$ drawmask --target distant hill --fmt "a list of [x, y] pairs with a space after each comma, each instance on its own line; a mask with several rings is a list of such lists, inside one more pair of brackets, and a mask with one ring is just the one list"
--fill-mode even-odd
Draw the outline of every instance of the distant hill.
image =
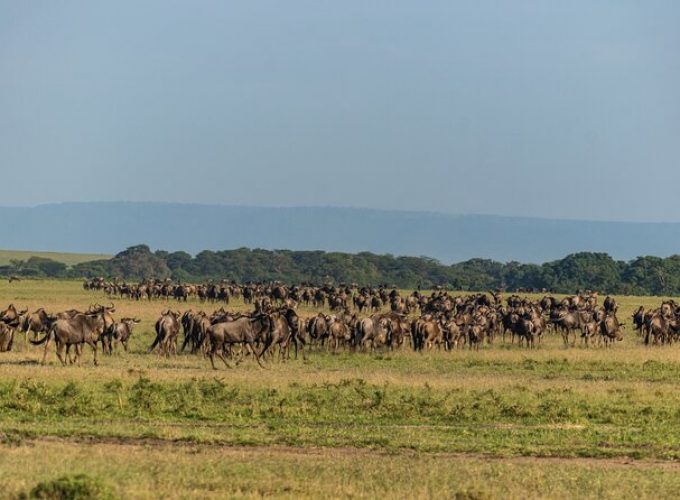
[[123, 248], [140, 243], [166, 250], [183, 250], [193, 253], [206, 249], [217, 250], [242, 247], [272, 249], [318, 250], [349, 252], [367, 251], [383, 254], [432, 257], [444, 263], [457, 262], [473, 258], [488, 258], [503, 262], [514, 261], [540, 263], [560, 258], [568, 254], [581, 251], [606, 252], [616, 259], [628, 260], [640, 255], [668, 256], [680, 252], [680, 224], [575, 221], [479, 215], [450, 215], [434, 213], [326, 207], [265, 208], [212, 205], [116, 202], [112, 203], [72, 203], [45, 205], [30, 208], [0, 207], [0, 219], [3, 227], [0, 236], [0, 248], [24, 248], [62, 252], [113, 254]]
[[37, 257], [45, 259], [49, 259], [66, 264], [68, 266], [72, 266], [78, 264], [95, 260], [112, 258], [112, 254], [95, 254], [73, 253], [44, 252], [38, 251], [4, 250], [0, 250], [0, 266], [8, 265], [13, 260], [21, 260], [25, 261], [32, 257]]

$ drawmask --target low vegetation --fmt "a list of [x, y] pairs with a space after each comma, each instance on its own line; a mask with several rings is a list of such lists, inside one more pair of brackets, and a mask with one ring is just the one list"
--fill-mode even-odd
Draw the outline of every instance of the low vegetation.
[[104, 277], [118, 277], [123, 279], [166, 278], [185, 281], [196, 281], [229, 279], [240, 282], [277, 280], [288, 283], [347, 283], [395, 285], [404, 288], [443, 286], [453, 290], [488, 290], [500, 288], [510, 291], [533, 291], [548, 290], [561, 293], [573, 293], [579, 289], [594, 289], [604, 293], [642, 295], [680, 295], [680, 256], [660, 257], [640, 257], [629, 262], [617, 261], [604, 253], [584, 252], [570, 255], [562, 259], [542, 264], [501, 263], [486, 259], [475, 259], [447, 266], [427, 257], [397, 257], [366, 252], [352, 254], [336, 252], [245, 249], [201, 252], [194, 257], [185, 252], [151, 251], [145, 244], [131, 247], [111, 258], [99, 256], [87, 260], [80, 256], [29, 255], [25, 258], [15, 258], [0, 267], [0, 275], [61, 278]]

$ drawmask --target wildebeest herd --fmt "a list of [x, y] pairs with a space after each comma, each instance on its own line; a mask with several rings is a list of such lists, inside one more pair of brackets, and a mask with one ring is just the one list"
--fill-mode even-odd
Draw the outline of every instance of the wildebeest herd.
[[[209, 358], [214, 369], [216, 356], [227, 366], [250, 356], [259, 364], [273, 358], [284, 360], [316, 350], [363, 352], [381, 350], [411, 349], [417, 351], [468, 349], [475, 350], [498, 341], [532, 349], [549, 333], [559, 334], [567, 347], [575, 345], [579, 336], [584, 346], [597, 345], [608, 346], [623, 339], [624, 325], [617, 317], [618, 306], [615, 299], [608, 296], [599, 305], [597, 293], [576, 294], [559, 300], [549, 295], [537, 301], [513, 294], [504, 299], [500, 291], [456, 296], [445, 290], [436, 290], [427, 294], [416, 291], [404, 296], [395, 288], [377, 287], [264, 284], [209, 283], [196, 285], [158, 281], [146, 281], [135, 284], [108, 282], [98, 278], [84, 283], [84, 289], [103, 291], [111, 297], [184, 303], [190, 298], [220, 306], [212, 313], [192, 309], [181, 311], [169, 306], [154, 324], [155, 337], [148, 350], [166, 356], [184, 353], [201, 354]], [[0, 313], [0, 351], [11, 351], [15, 332], [25, 332], [30, 343], [44, 346], [43, 363], [53, 341], [58, 359], [64, 364], [79, 362], [83, 345], [88, 344], [93, 350], [96, 365], [98, 344], [104, 354], [111, 354], [118, 343], [126, 351], [138, 318], [114, 319], [115, 305], [91, 305], [86, 311], [70, 310], [50, 314], [42, 308], [32, 312], [17, 309], [12, 304]], [[645, 343], [671, 343], [680, 333], [680, 308], [673, 302], [664, 302], [659, 309], [647, 312], [641, 307], [633, 317], [635, 328], [644, 337]], [[225, 310], [232, 298], [238, 297], [253, 308], [248, 313]], [[299, 312], [301, 304], [316, 309], [313, 315], [304, 317]]]
[[660, 307], [650, 310], [646, 310], [642, 305], [634, 312], [633, 317], [634, 330], [642, 337], [646, 345], [653, 344], [671, 344], [680, 340], [680, 306], [673, 300], [667, 300], [662, 302]]

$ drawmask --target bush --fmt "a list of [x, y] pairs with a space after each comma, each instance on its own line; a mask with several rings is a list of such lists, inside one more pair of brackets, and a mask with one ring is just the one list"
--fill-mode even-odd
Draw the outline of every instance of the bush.
[[110, 488], [98, 480], [90, 477], [84, 474], [73, 475], [63, 476], [57, 479], [38, 483], [28, 494], [21, 495], [20, 498], [25, 499], [73, 500], [108, 499], [116, 498]]

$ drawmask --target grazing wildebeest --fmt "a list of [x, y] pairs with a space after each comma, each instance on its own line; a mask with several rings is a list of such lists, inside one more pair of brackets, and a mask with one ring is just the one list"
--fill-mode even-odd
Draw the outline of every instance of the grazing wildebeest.
[[107, 332], [109, 334], [107, 346], [108, 354], [112, 354], [112, 345], [114, 341], [122, 344], [125, 352], [128, 352], [128, 343], [133, 330], [134, 325], [139, 323], [142, 321], [137, 318], [123, 318], [118, 322], [113, 324]]
[[600, 323], [600, 333], [605, 343], [605, 347], [609, 347], [609, 345], [615, 341], [622, 341], [623, 339], [624, 324], [620, 324], [614, 313], [610, 314], [607, 314], [604, 319]]

